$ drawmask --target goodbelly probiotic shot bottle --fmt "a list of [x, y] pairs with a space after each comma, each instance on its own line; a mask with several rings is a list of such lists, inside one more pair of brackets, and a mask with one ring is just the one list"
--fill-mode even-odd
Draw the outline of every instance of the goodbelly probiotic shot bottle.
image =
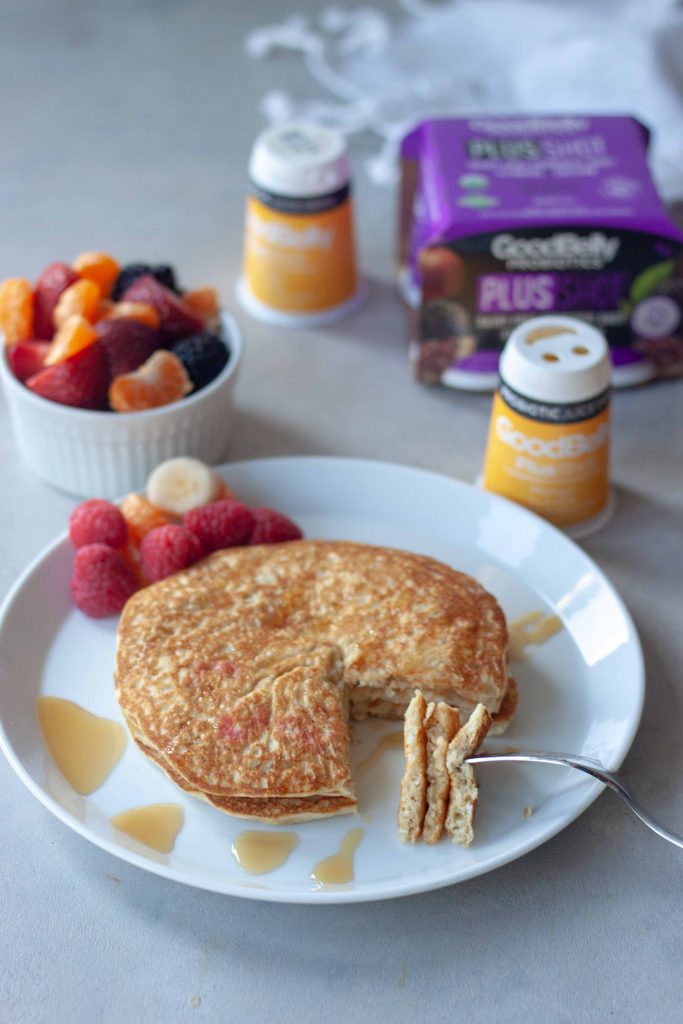
[[585, 535], [601, 527], [610, 517], [613, 502], [609, 484], [609, 406], [611, 370], [607, 343], [601, 332], [586, 322], [570, 317], [548, 315], [527, 320], [512, 331], [500, 360], [500, 385], [494, 397], [482, 481], [482, 486], [526, 506], [575, 537]]
[[258, 318], [284, 327], [315, 327], [337, 320], [352, 311], [361, 297], [355, 259], [350, 170], [345, 138], [339, 133], [315, 124], [290, 122], [267, 129], [256, 139], [249, 164], [250, 192], [247, 201], [242, 278], [238, 285], [238, 298], [247, 311]]

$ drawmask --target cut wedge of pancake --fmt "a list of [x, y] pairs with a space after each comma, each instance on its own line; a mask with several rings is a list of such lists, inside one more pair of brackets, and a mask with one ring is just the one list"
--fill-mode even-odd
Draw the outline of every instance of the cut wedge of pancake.
[[192, 795], [233, 816], [251, 819], [266, 824], [290, 824], [348, 813], [355, 812], [357, 806], [355, 798], [351, 796], [327, 797], [322, 796], [305, 798], [266, 798], [218, 797], [195, 790], [170, 766], [158, 752], [148, 747], [134, 736], [135, 741], [142, 751], [163, 770], [174, 783]]
[[448, 746], [446, 761], [450, 784], [449, 804], [445, 824], [446, 831], [453, 841], [468, 847], [474, 839], [473, 823], [477, 805], [478, 791], [473, 767], [465, 762], [467, 758], [474, 755], [489, 730], [491, 723], [491, 717], [484, 705], [478, 705], [468, 720], [456, 734]]
[[428, 705], [425, 721], [427, 744], [427, 806], [422, 833], [423, 840], [429, 844], [437, 842], [441, 837], [447, 813], [451, 785], [446, 762], [448, 746], [460, 727], [460, 716], [457, 710], [450, 707], [442, 702]]
[[417, 690], [405, 713], [404, 732], [404, 751], [405, 767], [401, 783], [398, 816], [398, 833], [401, 841], [415, 843], [421, 835], [427, 806], [427, 736], [425, 726], [426, 703], [423, 694]]

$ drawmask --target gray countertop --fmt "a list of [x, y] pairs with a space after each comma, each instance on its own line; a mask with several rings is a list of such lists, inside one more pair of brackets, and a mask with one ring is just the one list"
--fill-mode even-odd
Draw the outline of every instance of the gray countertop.
[[[429, 894], [374, 904], [314, 908], [251, 902], [186, 888], [119, 861], [68, 830], [32, 797], [1, 760], [0, 1017], [7, 1022], [104, 1022], [390, 1020], [541, 1021], [680, 1021], [683, 986], [680, 964], [682, 853], [651, 835], [609, 793], [545, 846], [491, 874]], [[242, 42], [247, 29], [284, 13], [276, 3], [48, 3], [22, 4], [4, 3], [0, 54], [1, 116], [0, 276], [36, 276], [46, 263], [97, 247], [131, 259], [149, 257], [176, 263], [190, 284], [216, 282], [230, 302], [239, 267], [247, 155], [259, 127], [258, 98], [285, 80], [292, 91], [313, 89], [302, 68], [287, 59], [259, 64], [244, 57]], [[345, 454], [417, 465], [472, 481], [480, 466], [490, 406], [489, 397], [428, 389], [411, 382], [407, 363], [404, 321], [392, 280], [394, 197], [356, 174], [360, 258], [369, 283], [369, 297], [359, 314], [330, 329], [285, 332], [257, 323], [236, 310], [248, 344], [229, 459], [305, 454]], [[625, 765], [625, 774], [648, 806], [672, 827], [683, 831], [683, 773], [680, 596], [683, 571], [683, 380], [615, 395], [613, 423], [613, 475], [619, 499], [612, 524], [583, 545], [623, 595], [641, 635], [648, 672], [643, 722]], [[12, 444], [5, 405], [0, 403], [0, 452], [3, 486], [0, 591], [3, 595], [26, 564], [62, 529], [76, 500], [48, 488], [23, 467]]]

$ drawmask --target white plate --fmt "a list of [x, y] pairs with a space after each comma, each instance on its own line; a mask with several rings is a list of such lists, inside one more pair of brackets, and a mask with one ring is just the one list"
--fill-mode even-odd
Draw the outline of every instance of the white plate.
[[[434, 846], [404, 846], [397, 840], [395, 818], [402, 757], [399, 749], [386, 751], [373, 769], [356, 773], [360, 817], [346, 816], [293, 826], [301, 841], [283, 867], [259, 877], [243, 873], [231, 855], [231, 842], [249, 823], [229, 817], [181, 792], [130, 742], [121, 762], [101, 789], [86, 798], [75, 795], [46, 754], [36, 721], [35, 698], [40, 693], [69, 698], [95, 713], [122, 720], [112, 689], [116, 621], [88, 619], [70, 605], [68, 583], [73, 552], [63, 536], [29, 567], [6, 600], [0, 622], [0, 740], [11, 765], [37, 798], [72, 829], [118, 857], [169, 878], [218, 892], [274, 901], [323, 903], [374, 900], [429, 890], [485, 873], [533, 849], [570, 823], [598, 796], [602, 787], [579, 773], [549, 766], [491, 765], [478, 767], [480, 793], [475, 842], [467, 851], [445, 840]], [[223, 466], [223, 475], [247, 503], [278, 507], [298, 521], [310, 538], [347, 539], [398, 547], [433, 556], [471, 574], [496, 595], [510, 621], [527, 612], [540, 609], [560, 616], [565, 628], [512, 667], [520, 689], [520, 711], [505, 736], [488, 745], [567, 752], [594, 757], [614, 770], [627, 753], [640, 719], [644, 688], [641, 650], [634, 626], [618, 595], [590, 559], [565, 536], [520, 507], [450, 478], [411, 468], [357, 460], [312, 457], [268, 459]], [[171, 800], [183, 804], [186, 822], [171, 855], [158, 855], [113, 829], [109, 817], [132, 806]], [[349, 828], [359, 825], [366, 831], [355, 855], [355, 882], [339, 887], [318, 887], [309, 876], [316, 862], [336, 852]], [[353, 764], [368, 756], [382, 733], [398, 729], [398, 724], [373, 721], [353, 727]]]

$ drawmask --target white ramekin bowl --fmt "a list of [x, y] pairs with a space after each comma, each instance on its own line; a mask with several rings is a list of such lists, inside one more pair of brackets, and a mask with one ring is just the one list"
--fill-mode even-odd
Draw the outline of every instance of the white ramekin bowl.
[[137, 413], [113, 413], [78, 409], [53, 402], [36, 395], [15, 378], [8, 365], [5, 346], [0, 356], [0, 379], [8, 406], [14, 437], [24, 460], [34, 472], [55, 487], [78, 496], [112, 498], [142, 488], [151, 470], [162, 461], [173, 456], [191, 455], [211, 464], [219, 461], [230, 438], [233, 391], [242, 359], [243, 346], [238, 326], [230, 315], [222, 314], [224, 337], [230, 348], [230, 359], [216, 379], [194, 395], [169, 405]]

